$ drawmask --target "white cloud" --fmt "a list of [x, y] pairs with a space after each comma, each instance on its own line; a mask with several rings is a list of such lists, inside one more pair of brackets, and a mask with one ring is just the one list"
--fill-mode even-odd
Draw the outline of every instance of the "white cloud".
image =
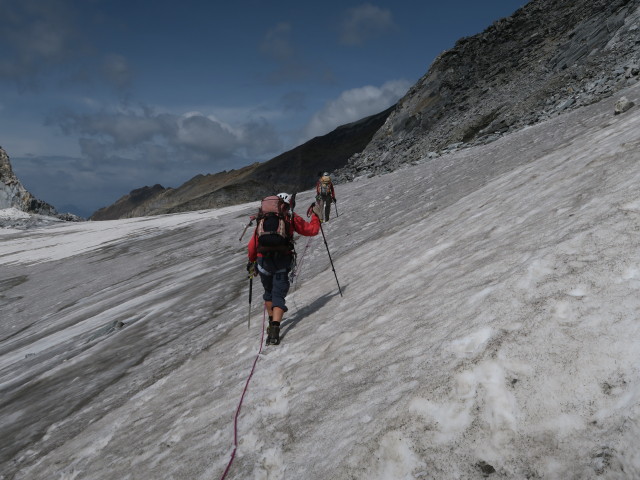
[[109, 165], [129, 162], [128, 170], [138, 172], [127, 176], [131, 178], [158, 178], [161, 172], [173, 171], [177, 179], [186, 172], [199, 173], [214, 172], [266, 159], [282, 152], [282, 143], [273, 125], [264, 117], [251, 117], [235, 125], [225, 123], [212, 116], [193, 111], [179, 115], [172, 113], [157, 113], [148, 108], [136, 109], [124, 109], [87, 114], [64, 112], [48, 120], [48, 125], [58, 125], [65, 134], [77, 138], [81, 157], [93, 164], [94, 168], [109, 169]]
[[86, 25], [90, 20], [82, 17], [77, 5], [71, 0], [34, 0], [4, 1], [0, 0], [0, 43], [3, 49], [0, 59], [0, 81], [7, 81], [17, 85], [20, 91], [38, 91], [45, 87], [77, 87], [77, 85], [91, 85], [97, 80], [120, 89], [130, 86], [132, 77], [132, 69], [123, 55], [113, 53], [103, 55], [92, 41]]
[[394, 104], [406, 93], [411, 84], [404, 80], [388, 81], [380, 87], [366, 86], [345, 91], [337, 98], [327, 103], [323, 109], [315, 114], [304, 129], [304, 141], [316, 136], [323, 135], [342, 125], [359, 120], [382, 111]]
[[281, 22], [268, 30], [259, 48], [266, 56], [275, 61], [275, 66], [274, 70], [266, 75], [267, 81], [278, 84], [279, 83], [294, 81], [300, 81], [306, 79], [311, 75], [310, 68], [301, 58], [291, 39], [293, 28], [291, 24], [285, 22]]
[[388, 32], [396, 28], [391, 12], [388, 10], [367, 3], [357, 7], [349, 9], [344, 14], [341, 24], [340, 40], [342, 44], [353, 46], [361, 45], [371, 38], [375, 38]]
[[274, 126], [263, 118], [258, 120], [248, 122], [241, 127], [239, 140], [245, 147], [247, 157], [261, 157], [269, 153], [278, 152], [282, 149], [282, 145]]
[[216, 157], [223, 157], [233, 155], [234, 150], [238, 148], [238, 138], [231, 130], [221, 123], [203, 115], [193, 114], [176, 118], [178, 127], [175, 136], [168, 136], [167, 138], [171, 144], [184, 149], [192, 149], [204, 153], [208, 153]]
[[289, 23], [281, 22], [267, 31], [260, 48], [261, 51], [271, 57], [279, 61], [286, 61], [290, 59], [294, 56], [294, 49], [291, 43], [290, 36], [292, 27]]
[[69, 135], [78, 134], [82, 137], [98, 138], [104, 142], [111, 144], [113, 148], [127, 148], [152, 139], [156, 135], [167, 135], [165, 123], [162, 116], [154, 116], [147, 113], [139, 114], [132, 112], [113, 113], [109, 112], [103, 112], [83, 115], [65, 112], [47, 122], [53, 124], [58, 124], [64, 133]]
[[107, 81], [117, 88], [121, 89], [129, 86], [132, 79], [132, 72], [126, 58], [121, 55], [115, 54], [110, 54], [105, 57], [103, 64], [103, 72]]
[[36, 77], [45, 69], [65, 62], [84, 51], [85, 46], [79, 39], [79, 32], [73, 22], [74, 16], [64, 1], [54, 0], [47, 2], [40, 2], [36, 0], [25, 0], [21, 2], [0, 2], [0, 37], [7, 49], [0, 63], [0, 78], [13, 80], [24, 86], [33, 86]]

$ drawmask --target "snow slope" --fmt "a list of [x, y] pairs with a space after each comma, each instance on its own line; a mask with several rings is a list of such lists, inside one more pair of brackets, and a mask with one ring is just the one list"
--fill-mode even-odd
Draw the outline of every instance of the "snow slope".
[[[450, 154], [394, 173], [337, 187], [339, 215], [324, 226], [344, 298], [340, 297], [321, 236], [297, 241], [302, 266], [289, 298], [282, 344], [261, 354], [239, 417], [239, 448], [227, 479], [456, 479], [499, 478], [603, 479], [640, 478], [640, 210], [640, 108], [614, 117], [613, 98], [518, 132], [491, 144]], [[247, 331], [248, 287], [245, 275], [245, 243], [237, 240], [255, 203], [226, 209], [122, 221], [58, 225], [29, 231], [0, 233], [0, 306], [0, 479], [220, 479], [233, 449], [233, 417], [261, 339], [260, 286], [255, 284], [251, 329]], [[312, 201], [310, 191], [299, 195], [300, 212]], [[622, 92], [638, 104], [639, 88]]]

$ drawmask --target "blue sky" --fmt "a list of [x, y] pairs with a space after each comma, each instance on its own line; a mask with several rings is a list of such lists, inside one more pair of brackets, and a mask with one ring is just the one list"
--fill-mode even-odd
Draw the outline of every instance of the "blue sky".
[[62, 210], [87, 215], [135, 188], [158, 183], [175, 188], [198, 173], [215, 173], [271, 158], [335, 127], [377, 113], [396, 102], [428, 69], [435, 57], [461, 37], [473, 35], [525, 4], [525, 0], [479, 1], [325, 1], [321, 2], [240, 0], [234, 2], [110, 0], [0, 0], [0, 145], [9, 153], [15, 173], [33, 194]]

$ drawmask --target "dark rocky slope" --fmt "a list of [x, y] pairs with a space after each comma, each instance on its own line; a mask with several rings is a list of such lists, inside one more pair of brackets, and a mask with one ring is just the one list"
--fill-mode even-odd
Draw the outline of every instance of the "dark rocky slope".
[[337, 177], [345, 181], [361, 175], [381, 174], [395, 170], [404, 163], [424, 160], [450, 150], [492, 141], [504, 134], [539, 122], [566, 111], [596, 102], [635, 82], [639, 74], [640, 17], [639, 10], [640, 0], [533, 0], [509, 17], [497, 21], [480, 34], [459, 40], [453, 48], [444, 52], [435, 59], [429, 70], [398, 103], [395, 109], [364, 151], [354, 156]]

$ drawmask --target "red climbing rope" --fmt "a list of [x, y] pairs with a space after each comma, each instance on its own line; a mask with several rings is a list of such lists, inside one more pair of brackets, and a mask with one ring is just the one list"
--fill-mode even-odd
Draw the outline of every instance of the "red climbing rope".
[[264, 336], [266, 313], [266, 305], [263, 314], [262, 331], [260, 345], [260, 347], [253, 364], [252, 368], [248, 377], [242, 394], [237, 408], [234, 420], [234, 448], [229, 462], [221, 478], [221, 480], [225, 479], [234, 460], [236, 454], [238, 443], [237, 427], [240, 410], [251, 379], [254, 373], [256, 365], [262, 351], [262, 347], [264, 342]]

